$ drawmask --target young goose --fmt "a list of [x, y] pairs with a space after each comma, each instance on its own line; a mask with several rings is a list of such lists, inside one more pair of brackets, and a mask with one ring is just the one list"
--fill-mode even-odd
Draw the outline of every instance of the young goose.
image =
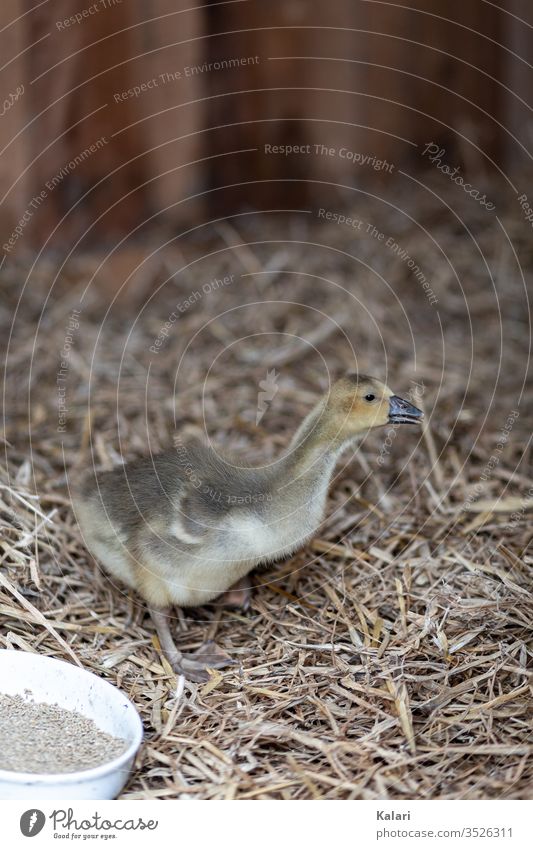
[[264, 468], [245, 467], [196, 441], [184, 442], [161, 454], [132, 462], [111, 472], [90, 473], [74, 499], [75, 510], [87, 546], [108, 572], [139, 593], [147, 602], [165, 655], [174, 670], [197, 682], [209, 679], [208, 669], [227, 665], [232, 661], [210, 642], [191, 655], [183, 655], [174, 643], [167, 618], [172, 604], [183, 607], [201, 605], [228, 591], [255, 567], [293, 553], [314, 535], [324, 516], [328, 488], [338, 455], [370, 429], [390, 423], [417, 423], [423, 412], [397, 396], [379, 380], [363, 375], [351, 374], [337, 381], [302, 422], [280, 460]]

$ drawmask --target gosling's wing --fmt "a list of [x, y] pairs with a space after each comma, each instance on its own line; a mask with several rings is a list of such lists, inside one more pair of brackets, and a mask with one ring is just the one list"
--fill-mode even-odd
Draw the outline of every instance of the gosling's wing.
[[180, 496], [180, 512], [185, 528], [192, 534], [200, 534], [210, 531], [219, 531], [228, 527], [228, 518], [237, 517], [252, 511], [259, 517], [270, 499], [272, 473], [263, 469], [242, 466], [242, 458], [234, 458], [228, 455], [223, 455], [200, 443], [196, 442], [186, 445], [186, 451], [180, 452], [180, 462], [186, 478]]
[[157, 525], [170, 524], [177, 505], [186, 486], [186, 480], [182, 479], [179, 468], [172, 465], [171, 457], [158, 456], [142, 458], [110, 471], [101, 472], [92, 469], [86, 475], [75, 496], [75, 503], [90, 503], [93, 513], [99, 513], [103, 521], [111, 524], [125, 539], [135, 534], [143, 524], [157, 520]]
[[112, 530], [124, 540], [131, 539], [143, 532], [173, 538], [185, 545], [196, 545], [204, 539], [208, 529], [217, 523], [221, 508], [229, 502], [220, 495], [222, 477], [210, 450], [193, 442], [162, 453], [132, 461], [111, 471], [98, 471], [93, 468], [86, 475], [74, 495], [75, 504], [89, 506], [94, 526], [100, 519], [107, 532]]
[[89, 472], [82, 488], [83, 498], [90, 500], [94, 508], [98, 507], [105, 518], [127, 539], [138, 534], [143, 527], [159, 535], [172, 537], [183, 546], [196, 545], [205, 540], [207, 534], [219, 532], [225, 525], [229, 515], [242, 513], [253, 507], [256, 512], [261, 512], [268, 483], [264, 474], [255, 469], [245, 468], [196, 441], [190, 441], [157, 455], [137, 460], [109, 472]]

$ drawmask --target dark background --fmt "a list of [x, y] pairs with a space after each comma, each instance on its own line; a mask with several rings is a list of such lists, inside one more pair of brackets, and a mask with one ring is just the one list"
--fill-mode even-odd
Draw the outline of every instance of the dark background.
[[[25, 229], [25, 245], [66, 244], [83, 234], [83, 244], [91, 245], [135, 230], [136, 238], [156, 226], [176, 227], [221, 211], [226, 214], [244, 208], [288, 208], [331, 195], [346, 203], [342, 186], [364, 186], [386, 194], [402, 166], [414, 172], [428, 167], [420, 152], [430, 140], [443, 146], [450, 160], [471, 175], [497, 177], [529, 162], [533, 46], [531, 10], [527, 0], [511, 0], [501, 6], [481, 0], [413, 0], [408, 7], [374, 0], [240, 0], [189, 9], [190, 3], [163, 0], [149, 5], [133, 0], [106, 0], [36, 4], [11, 0], [2, 5], [0, 43], [3, 62], [0, 78], [6, 97], [23, 83], [25, 93], [3, 114], [1, 127], [0, 188], [3, 198], [1, 223], [9, 233], [26, 209], [28, 199], [67, 163], [104, 135], [104, 147], [69, 173]], [[264, 144], [316, 144], [353, 149], [395, 163], [393, 174], [357, 167], [339, 156], [265, 155]], [[159, 84], [118, 100], [118, 96], [155, 78]], [[215, 62], [245, 59], [245, 65], [218, 68]], [[182, 75], [163, 84], [160, 75]]]

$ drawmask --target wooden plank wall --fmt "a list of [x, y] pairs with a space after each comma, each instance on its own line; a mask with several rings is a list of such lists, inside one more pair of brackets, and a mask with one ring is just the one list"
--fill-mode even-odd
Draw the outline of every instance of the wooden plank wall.
[[202, 49], [198, 38], [203, 22], [201, 14], [182, 11], [191, 5], [182, 1], [158, 0], [158, 17], [147, 21], [145, 4], [114, 0], [98, 0], [94, 3], [59, 0], [39, 6], [29, 14], [23, 0], [10, 0], [0, 13], [7, 26], [0, 35], [0, 54], [13, 59], [0, 76], [2, 89], [6, 95], [22, 83], [25, 93], [1, 122], [2, 147], [10, 145], [0, 157], [0, 190], [7, 195], [3, 208], [3, 231], [15, 225], [35, 195], [47, 194], [41, 209], [35, 211], [24, 230], [24, 242], [42, 243], [55, 229], [55, 241], [70, 242], [82, 238], [86, 244], [113, 238], [130, 231], [159, 211], [197, 191], [201, 184], [201, 169], [185, 164], [199, 157], [196, 133], [201, 127], [201, 87], [197, 78], [160, 79], [163, 72], [175, 75], [182, 67], [199, 63]]
[[[174, 227], [206, 213], [225, 213], [246, 204], [294, 206], [325, 188], [320, 184], [393, 179], [393, 171], [358, 168], [337, 153], [342, 147], [395, 164], [420, 164], [420, 145], [435, 139], [473, 166], [501, 157], [507, 133], [496, 123], [505, 118], [508, 100], [501, 85], [507, 53], [498, 46], [498, 40], [517, 37], [496, 7], [477, 0], [451, 4], [445, 0], [410, 0], [409, 7], [366, 0], [252, 0], [193, 9], [183, 0], [160, 0], [150, 8], [140, 0], [96, 0], [98, 11], [90, 14], [88, 0], [57, 0], [28, 11], [24, 0], [5, 0], [0, 13], [0, 51], [8, 63], [0, 73], [1, 88], [6, 97], [23, 84], [25, 93], [6, 111], [1, 120], [0, 191], [7, 196], [1, 208], [2, 229], [8, 234], [34, 196], [67, 167], [39, 211], [25, 227], [24, 244], [40, 244], [55, 230], [53, 242], [92, 244], [130, 232], [148, 220]], [[265, 152], [265, 144], [323, 145], [337, 154], [284, 156]], [[69, 163], [101, 139], [100, 147], [71, 169]], [[203, 200], [185, 200], [209, 190]], [[244, 182], [246, 186], [229, 190], [222, 187]]]
[[[479, 0], [454, 5], [441, 0], [414, 0], [407, 9], [395, 4], [342, 0], [332, 2], [288, 0], [282, 3], [237, 5], [227, 8], [218, 7], [215, 30], [240, 32], [211, 40], [212, 57], [259, 55], [259, 64], [230, 72], [215, 74], [211, 84], [217, 94], [254, 88], [253, 92], [226, 96], [214, 104], [214, 123], [230, 122], [239, 124], [239, 148], [255, 148], [244, 161], [242, 155], [229, 160], [225, 169], [212, 173], [213, 184], [237, 181], [244, 170], [261, 180], [314, 175], [317, 179], [353, 183], [354, 179], [385, 180], [390, 172], [359, 168], [355, 179], [353, 162], [337, 155], [312, 157], [264, 155], [264, 144], [322, 144], [335, 150], [345, 147], [396, 164], [420, 158], [416, 146], [434, 140], [456, 148], [458, 132], [477, 142], [491, 158], [499, 155], [500, 88], [496, 80], [500, 74], [501, 52], [495, 42], [501, 29], [501, 12]], [[264, 188], [265, 201], [281, 203], [288, 187], [269, 185]], [[218, 136], [221, 150], [236, 142], [234, 128]], [[310, 187], [302, 186], [300, 194], [309, 194]], [[473, 154], [467, 144], [460, 153]], [[445, 19], [454, 15], [458, 24]]]

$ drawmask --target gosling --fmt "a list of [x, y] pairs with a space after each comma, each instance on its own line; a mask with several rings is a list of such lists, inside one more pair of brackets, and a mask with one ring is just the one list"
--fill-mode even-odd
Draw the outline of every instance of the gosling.
[[338, 456], [371, 429], [391, 423], [419, 423], [424, 413], [396, 395], [378, 379], [359, 374], [349, 374], [333, 384], [296, 431], [288, 447], [278, 461], [262, 468], [246, 467], [195, 440], [177, 443], [177, 447], [158, 455], [135, 461], [112, 471], [88, 474], [74, 497], [75, 512], [88, 549], [110, 574], [137, 592], [147, 601], [163, 652], [174, 671], [193, 681], [209, 680], [209, 670], [234, 662], [211, 641], [190, 655], [183, 654], [175, 645], [168, 622], [172, 606], [186, 607], [202, 605], [234, 588], [245, 590], [247, 577], [253, 568], [292, 554], [312, 538], [324, 517], [328, 488]]

